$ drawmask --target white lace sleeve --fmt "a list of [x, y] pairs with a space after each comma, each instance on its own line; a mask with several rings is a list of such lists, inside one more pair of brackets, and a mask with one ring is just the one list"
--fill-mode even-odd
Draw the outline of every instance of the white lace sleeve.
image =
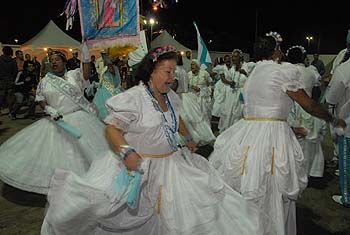
[[138, 115], [137, 106], [135, 101], [135, 97], [132, 97], [128, 92], [124, 92], [112, 97], [107, 100], [105, 105], [106, 105], [108, 112], [109, 110], [109, 115], [104, 119], [104, 123], [112, 125], [121, 130], [125, 133], [126, 132], [128, 132], [128, 130], [131, 124], [138, 119]]
[[290, 91], [295, 92], [299, 90], [300, 89], [304, 89], [304, 87], [301, 81], [300, 82], [301, 74], [301, 73], [296, 66], [293, 65], [288, 63], [286, 63], [281, 67], [282, 79], [281, 77], [282, 81], [283, 79], [281, 87], [284, 93], [285, 92]]

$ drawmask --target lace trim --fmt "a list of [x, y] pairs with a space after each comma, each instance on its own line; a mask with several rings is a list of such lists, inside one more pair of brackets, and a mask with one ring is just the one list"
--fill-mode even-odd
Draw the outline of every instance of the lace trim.
[[104, 121], [107, 125], [108, 124], [115, 126], [118, 129], [122, 130], [125, 134], [128, 130], [130, 125], [131, 124], [122, 120], [111, 116], [107, 116]]

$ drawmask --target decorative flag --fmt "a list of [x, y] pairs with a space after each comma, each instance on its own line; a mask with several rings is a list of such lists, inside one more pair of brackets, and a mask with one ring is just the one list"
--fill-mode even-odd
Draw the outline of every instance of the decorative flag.
[[196, 29], [197, 35], [198, 49], [198, 53], [197, 58], [199, 62], [201, 67], [202, 67], [203, 64], [206, 69], [207, 65], [212, 63], [210, 55], [208, 50], [205, 44], [203, 39], [201, 37], [197, 26], [195, 22], [193, 22], [194, 25]]
[[139, 9], [138, 0], [78, 0], [79, 6], [80, 19], [82, 36], [83, 41], [86, 41], [90, 48], [105, 48], [112, 47], [118, 44], [119, 46], [130, 45], [138, 46], [140, 40], [139, 33], [140, 29], [139, 24], [139, 15], [138, 13]]

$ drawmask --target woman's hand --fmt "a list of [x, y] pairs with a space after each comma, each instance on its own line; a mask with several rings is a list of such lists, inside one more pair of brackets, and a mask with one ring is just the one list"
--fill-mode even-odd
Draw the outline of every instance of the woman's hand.
[[345, 128], [346, 126], [346, 122], [342, 119], [337, 119], [337, 121], [335, 127]]
[[192, 139], [190, 142], [189, 140], [186, 144], [187, 148], [193, 153], [194, 152], [198, 149], [197, 146], [197, 145]]
[[128, 154], [124, 161], [124, 165], [126, 166], [128, 170], [132, 171], [136, 171], [139, 167], [141, 165], [142, 159], [139, 154], [138, 154], [135, 152], [130, 152], [132, 153]]
[[196, 92], [200, 92], [200, 88], [197, 86], [192, 86], [192, 89]]
[[307, 130], [305, 128], [301, 127], [294, 127], [293, 130], [295, 134], [298, 138], [304, 138], [307, 134]]

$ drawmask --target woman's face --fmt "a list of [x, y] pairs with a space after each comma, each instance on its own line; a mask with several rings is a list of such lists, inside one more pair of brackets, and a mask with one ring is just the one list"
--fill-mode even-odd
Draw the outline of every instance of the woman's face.
[[56, 55], [52, 55], [51, 57], [50, 55], [50, 62], [52, 70], [55, 73], [61, 73], [65, 70], [66, 62], [64, 62], [62, 58], [60, 56]]
[[241, 60], [241, 56], [240, 56], [239, 52], [236, 52], [236, 51], [232, 53], [232, 63], [236, 65], [239, 64], [240, 64]]
[[174, 78], [176, 66], [176, 60], [172, 59], [170, 60], [163, 60], [156, 64], [155, 68], [151, 75], [151, 79], [153, 88], [153, 90], [158, 92], [161, 93], [165, 93], [169, 92], [174, 81]]
[[193, 74], [197, 74], [199, 70], [199, 66], [194, 62], [192, 62], [191, 65], [191, 70]]

